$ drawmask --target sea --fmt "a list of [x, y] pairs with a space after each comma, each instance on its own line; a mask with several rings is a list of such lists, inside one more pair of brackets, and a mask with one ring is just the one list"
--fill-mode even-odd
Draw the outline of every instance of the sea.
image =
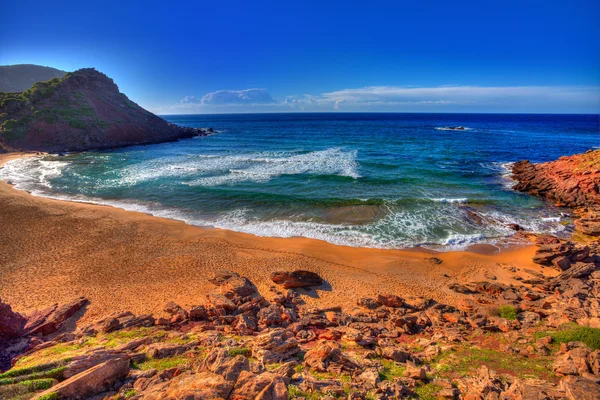
[[457, 250], [481, 243], [509, 243], [514, 231], [509, 224], [517, 224], [528, 231], [565, 235], [572, 228], [568, 213], [532, 196], [513, 191], [510, 164], [525, 159], [535, 162], [549, 161], [600, 146], [599, 115], [337, 113], [289, 113], [280, 114], [179, 115], [163, 116], [168, 121], [185, 126], [214, 129], [215, 134], [175, 142], [62, 155], [51, 155], [13, 160], [0, 170], [0, 178], [12, 182], [16, 187], [39, 196], [105, 204], [183, 221], [192, 225], [227, 229], [261, 236], [313, 238], [340, 245], [380, 248], [401, 248], [424, 247], [436, 250]]

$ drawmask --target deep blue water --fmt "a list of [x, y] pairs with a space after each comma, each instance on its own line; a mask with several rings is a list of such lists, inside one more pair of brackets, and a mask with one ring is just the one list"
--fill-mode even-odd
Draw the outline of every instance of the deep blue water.
[[[598, 115], [373, 114], [265, 114], [165, 116], [170, 122], [193, 127], [213, 127], [218, 133], [210, 136], [157, 145], [132, 147], [115, 150], [20, 160], [7, 164], [0, 176], [40, 195], [100, 202], [183, 220], [196, 225], [220, 227], [267, 236], [305, 236], [353, 246], [402, 247], [421, 245], [437, 248], [460, 248], [472, 243], [493, 242], [514, 233], [505, 225], [516, 223], [530, 230], [542, 232], [561, 232], [569, 221], [561, 221], [560, 212], [538, 199], [512, 191], [507, 169], [508, 163], [524, 159], [539, 162], [581, 152], [600, 145]], [[443, 130], [448, 126], [465, 126], [465, 131]]]

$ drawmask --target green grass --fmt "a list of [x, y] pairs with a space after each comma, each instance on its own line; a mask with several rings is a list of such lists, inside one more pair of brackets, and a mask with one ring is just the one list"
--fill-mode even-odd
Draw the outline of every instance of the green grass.
[[40, 379], [24, 381], [19, 383], [19, 384], [24, 386], [31, 392], [42, 390], [45, 390], [53, 386], [54, 382], [54, 379], [48, 379], [50, 378], [46, 379]]
[[498, 310], [500, 317], [511, 320], [516, 320], [517, 315], [517, 311], [514, 306], [508, 305], [503, 305], [498, 308]]
[[547, 331], [537, 332], [535, 335], [536, 338], [547, 336], [551, 336], [554, 342], [559, 343], [564, 343], [580, 341], [584, 343], [589, 347], [595, 350], [600, 349], [600, 329], [579, 326], [575, 324], [566, 324], [561, 326], [555, 331]]
[[135, 389], [130, 389], [126, 391], [125, 391], [123, 395], [126, 398], [124, 399], [128, 399], [136, 395], [136, 393]]
[[508, 374], [523, 378], [533, 377], [537, 379], [552, 380], [555, 376], [552, 370], [553, 357], [526, 357], [512, 354], [493, 349], [474, 347], [464, 345], [452, 351], [442, 354], [436, 361], [435, 368], [441, 377], [446, 377], [450, 378], [458, 376], [462, 377], [471, 375], [480, 367], [484, 365], [500, 374]]
[[179, 356], [174, 356], [161, 359], [150, 359], [136, 365], [133, 367], [138, 369], [143, 370], [155, 369], [159, 371], [177, 367], [181, 367], [185, 366], [189, 364], [189, 359], [185, 357]]
[[249, 357], [251, 354], [251, 350], [248, 348], [233, 348], [229, 350], [229, 355], [232, 357], [234, 357], [238, 355], [242, 355], [245, 357]]
[[312, 393], [306, 392], [301, 390], [298, 386], [292, 384], [288, 386], [288, 395], [290, 399], [303, 398], [307, 400], [316, 400], [321, 398], [322, 396], [318, 393]]
[[37, 400], [60, 400], [60, 396], [57, 392], [54, 392], [38, 397]]
[[[62, 365], [65, 362], [61, 361], [37, 365], [21, 368], [14, 368], [1, 374], [0, 375], [0, 379], [10, 378], [38, 373], [42, 374], [47, 373], [54, 371], [61, 370]], [[62, 369], [61, 373], [65, 371]]]
[[390, 360], [383, 360], [381, 361], [383, 368], [379, 373], [380, 380], [389, 380], [391, 381], [395, 378], [402, 376], [406, 368]]
[[425, 400], [437, 400], [438, 398], [437, 394], [443, 387], [429, 383], [416, 387], [414, 390], [415, 393], [418, 397], [418, 399]]

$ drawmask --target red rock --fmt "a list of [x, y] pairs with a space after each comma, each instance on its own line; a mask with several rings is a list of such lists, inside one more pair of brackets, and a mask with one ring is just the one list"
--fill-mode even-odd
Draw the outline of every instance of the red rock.
[[55, 332], [59, 330], [64, 322], [89, 303], [88, 300], [82, 297], [78, 299], [60, 306], [54, 306], [49, 309], [39, 312], [34, 312], [30, 317], [25, 327], [26, 333], [31, 335], [38, 334], [45, 336]]
[[92, 397], [91, 396], [111, 389], [116, 382], [126, 377], [129, 372], [129, 360], [119, 358], [115, 358], [106, 361], [69, 378], [62, 382], [39, 394], [36, 398], [45, 398], [50, 396], [54, 393], [58, 394], [57, 398], [75, 399]]
[[20, 313], [13, 312], [11, 306], [5, 303], [0, 300], [0, 339], [7, 339], [16, 338], [22, 335], [25, 326], [27, 321], [26, 318], [19, 314]]
[[383, 295], [378, 295], [377, 300], [383, 305], [387, 307], [398, 308], [403, 306], [404, 305], [404, 301], [401, 297], [394, 295], [390, 294], [387, 294]]
[[286, 289], [316, 286], [321, 286], [323, 283], [323, 279], [317, 274], [309, 271], [301, 270], [297, 270], [292, 272], [286, 271], [273, 272], [271, 275], [271, 280], [275, 283], [282, 286]]

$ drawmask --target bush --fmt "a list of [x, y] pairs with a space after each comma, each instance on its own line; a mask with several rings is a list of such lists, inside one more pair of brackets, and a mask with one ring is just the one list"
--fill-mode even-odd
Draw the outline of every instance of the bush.
[[498, 308], [498, 312], [500, 317], [511, 320], [516, 320], [517, 312], [517, 311], [513, 306], [507, 305], [503, 305]]
[[232, 357], [234, 357], [238, 355], [242, 355], [246, 357], [249, 357], [251, 354], [251, 350], [247, 348], [233, 348], [229, 350], [229, 355]]
[[565, 343], [578, 341], [584, 343], [589, 347], [595, 350], [600, 348], [600, 329], [596, 328], [583, 327], [571, 324], [561, 326], [557, 332], [548, 332], [555, 342], [560, 343]]

